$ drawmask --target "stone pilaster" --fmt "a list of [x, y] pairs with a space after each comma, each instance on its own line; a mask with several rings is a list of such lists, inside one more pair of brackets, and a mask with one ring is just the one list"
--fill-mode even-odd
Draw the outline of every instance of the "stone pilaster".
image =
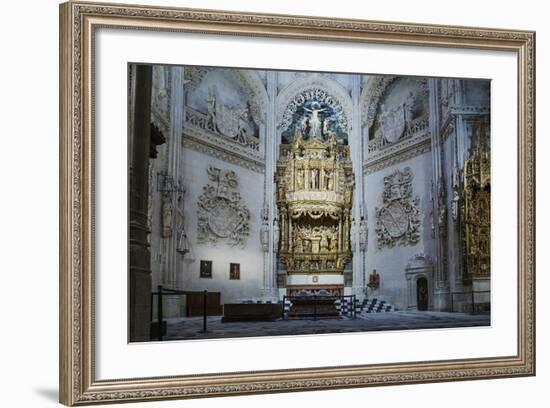
[[351, 118], [351, 130], [348, 138], [350, 146], [354, 176], [355, 185], [353, 201], [352, 216], [355, 224], [352, 229], [354, 236], [351, 240], [352, 244], [353, 260], [352, 264], [353, 272], [353, 294], [357, 295], [360, 301], [363, 299], [365, 293], [364, 268], [365, 248], [360, 245], [360, 230], [361, 217], [364, 212], [365, 205], [363, 201], [364, 193], [362, 166], [363, 160], [363, 143], [361, 131], [361, 107], [360, 103], [361, 85], [361, 75], [352, 75], [352, 92], [351, 92], [353, 108]]
[[433, 224], [435, 227], [435, 233], [434, 238], [435, 242], [434, 285], [434, 302], [433, 307], [437, 310], [447, 310], [450, 304], [450, 297], [447, 264], [447, 258], [446, 225], [442, 225], [442, 221], [446, 223], [446, 215], [440, 216], [446, 209], [445, 202], [440, 199], [446, 194], [442, 164], [442, 149], [440, 133], [440, 120], [438, 79], [432, 78], [428, 80], [429, 92], [429, 113], [430, 129], [432, 152], [432, 166], [433, 172], [432, 176], [433, 218]]
[[275, 173], [278, 154], [278, 150], [279, 142], [277, 134], [277, 127], [276, 123], [277, 111], [276, 103], [277, 99], [277, 71], [267, 71], [267, 81], [268, 107], [266, 115], [265, 134], [265, 161], [266, 165], [265, 172], [265, 194], [264, 201], [268, 212], [269, 240], [268, 251], [264, 253], [264, 264], [263, 297], [267, 300], [276, 300], [277, 296], [277, 248], [275, 248], [275, 218], [278, 217], [276, 205], [276, 198]]

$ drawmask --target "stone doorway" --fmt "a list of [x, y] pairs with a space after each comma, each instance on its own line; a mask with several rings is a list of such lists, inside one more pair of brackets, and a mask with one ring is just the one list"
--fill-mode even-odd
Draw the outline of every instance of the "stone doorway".
[[417, 309], [420, 311], [424, 311], [428, 310], [429, 300], [428, 280], [424, 277], [419, 277], [416, 282], [417, 296]]

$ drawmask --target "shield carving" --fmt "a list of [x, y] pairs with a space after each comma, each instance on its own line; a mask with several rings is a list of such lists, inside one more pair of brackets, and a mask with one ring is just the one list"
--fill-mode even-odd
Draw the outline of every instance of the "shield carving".
[[403, 134], [405, 129], [405, 117], [403, 107], [399, 106], [390, 110], [384, 114], [381, 123], [382, 133], [385, 140], [389, 143], [393, 143], [397, 141]]
[[226, 201], [219, 200], [216, 204], [209, 215], [209, 225], [213, 233], [222, 238], [227, 238], [235, 231], [243, 220], [237, 209], [232, 206]]
[[221, 103], [216, 103], [216, 123], [219, 130], [222, 134], [231, 138], [235, 138], [238, 134], [239, 128], [239, 109], [234, 107], [228, 106]]
[[408, 216], [403, 205], [398, 201], [392, 201], [380, 210], [379, 215], [379, 219], [389, 235], [393, 238], [398, 238], [402, 236], [407, 232], [409, 224]]

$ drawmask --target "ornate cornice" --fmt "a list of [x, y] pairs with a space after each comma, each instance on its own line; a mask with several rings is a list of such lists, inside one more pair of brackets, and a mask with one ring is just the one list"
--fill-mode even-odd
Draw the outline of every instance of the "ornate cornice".
[[422, 154], [429, 152], [431, 149], [431, 141], [429, 135], [422, 136], [424, 137], [407, 140], [408, 143], [404, 143], [400, 144], [393, 149], [391, 153], [389, 152], [387, 148], [383, 155], [379, 155], [373, 158], [366, 160], [363, 165], [363, 174], [368, 175], [390, 166], [394, 165]]
[[240, 151], [228, 144], [224, 147], [221, 146], [219, 141], [211, 137], [206, 136], [206, 132], [190, 127], [185, 127], [183, 137], [183, 146], [216, 158], [223, 161], [231, 163], [262, 174], [265, 172], [265, 161], [260, 157], [255, 157], [248, 151]]

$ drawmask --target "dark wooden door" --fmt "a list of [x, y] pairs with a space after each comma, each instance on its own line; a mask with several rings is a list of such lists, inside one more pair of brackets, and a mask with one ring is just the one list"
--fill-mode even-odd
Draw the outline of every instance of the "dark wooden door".
[[422, 277], [417, 280], [417, 309], [423, 311], [428, 310], [429, 297], [428, 288], [428, 282], [426, 278]]

